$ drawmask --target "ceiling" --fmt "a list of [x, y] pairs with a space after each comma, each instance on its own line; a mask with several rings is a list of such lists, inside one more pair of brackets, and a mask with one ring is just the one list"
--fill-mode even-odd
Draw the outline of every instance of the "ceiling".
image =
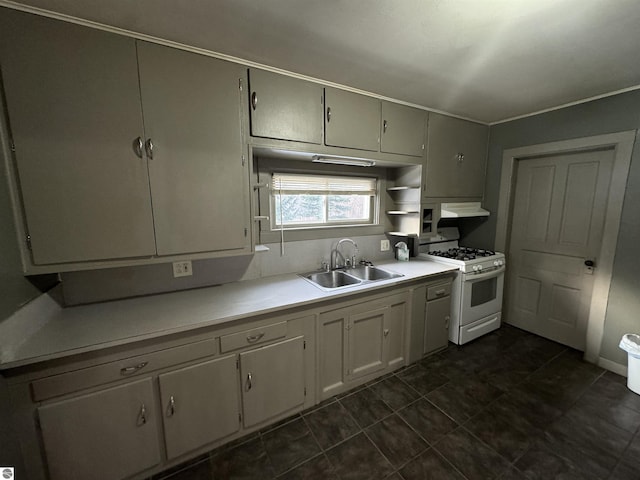
[[208, 50], [428, 108], [487, 123], [492, 123], [640, 86], [640, 2], [635, 0], [261, 0], [24, 0], [21, 4], [61, 13]]

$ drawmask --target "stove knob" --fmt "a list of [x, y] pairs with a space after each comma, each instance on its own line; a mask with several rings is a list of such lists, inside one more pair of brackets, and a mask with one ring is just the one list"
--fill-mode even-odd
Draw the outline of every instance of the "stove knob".
[[479, 266], [477, 265], [475, 265], [472, 267], [473, 271], [477, 271], [479, 270]]
[[480, 271], [483, 269], [483, 266], [481, 265], [476, 266], [478, 267], [477, 270]]
[[500, 266], [500, 262], [497, 260], [493, 262], [493, 265], [496, 266]]
[[505, 263], [503, 262], [505, 261], [501, 260], [496, 261], [498, 262], [498, 266], [501, 266]]

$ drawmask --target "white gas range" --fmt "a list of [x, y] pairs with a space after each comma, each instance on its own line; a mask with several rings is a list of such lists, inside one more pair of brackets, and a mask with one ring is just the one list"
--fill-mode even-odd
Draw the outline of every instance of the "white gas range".
[[440, 228], [437, 236], [421, 243], [419, 249], [419, 256], [429, 260], [459, 267], [459, 271], [454, 280], [452, 291], [452, 310], [449, 328], [449, 341], [458, 344], [464, 344], [500, 327], [505, 265], [506, 266], [504, 253], [458, 246], [459, 232], [456, 227]]

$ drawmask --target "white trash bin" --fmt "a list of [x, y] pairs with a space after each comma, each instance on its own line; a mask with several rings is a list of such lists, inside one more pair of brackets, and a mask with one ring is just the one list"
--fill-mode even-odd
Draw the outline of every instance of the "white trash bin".
[[619, 347], [628, 353], [628, 368], [627, 385], [629, 389], [637, 394], [640, 394], [640, 335], [634, 334], [625, 334], [622, 338]]

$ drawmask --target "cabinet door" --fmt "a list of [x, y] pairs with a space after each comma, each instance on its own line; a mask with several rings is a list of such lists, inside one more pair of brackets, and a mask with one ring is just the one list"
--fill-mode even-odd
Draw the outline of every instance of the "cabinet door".
[[366, 96], [332, 88], [325, 88], [325, 144], [331, 146], [344, 147], [365, 150], [378, 151], [380, 126], [380, 100]]
[[316, 144], [322, 144], [323, 112], [323, 89], [321, 85], [266, 71], [253, 69], [249, 71], [250, 79], [250, 108], [251, 136], [297, 141]]
[[154, 255], [155, 247], [146, 159], [136, 153], [133, 140], [143, 136], [135, 46], [134, 39], [3, 8], [0, 12], [0, 60], [21, 191], [34, 264], [39, 265]]
[[305, 395], [304, 364], [304, 338], [302, 336], [240, 354], [240, 360], [244, 424], [247, 428], [289, 411], [303, 404]]
[[238, 377], [235, 354], [226, 357], [198, 364], [160, 375], [159, 380], [164, 422], [165, 440], [168, 458], [172, 459], [200, 447], [238, 431], [240, 426], [239, 417]]
[[[484, 190], [485, 170], [487, 153], [488, 127], [483, 125], [437, 114], [430, 114], [428, 125], [428, 144], [425, 193], [427, 197], [482, 197]], [[463, 160], [458, 156], [463, 154]]]
[[349, 309], [341, 309], [321, 314], [319, 318], [318, 331], [319, 369], [318, 373], [321, 399], [328, 398], [341, 391], [345, 385], [347, 372], [346, 362], [347, 354], [347, 344], [346, 337]]
[[350, 378], [356, 378], [384, 369], [386, 365], [384, 341], [385, 337], [384, 331], [388, 322], [388, 306], [349, 316], [349, 359], [348, 366]]
[[388, 313], [385, 318], [384, 328], [383, 332], [384, 338], [384, 347], [385, 351], [384, 360], [385, 367], [394, 368], [405, 363], [406, 348], [405, 347], [406, 332], [405, 327], [408, 310], [407, 312], [408, 303], [406, 297], [390, 305]]
[[394, 103], [382, 101], [382, 117], [380, 150], [383, 152], [407, 155], [421, 157], [425, 154], [425, 148], [426, 122], [427, 114], [425, 111]]
[[451, 306], [451, 297], [447, 296], [439, 299], [428, 301], [426, 305], [425, 324], [424, 349], [424, 353], [430, 353], [447, 347], [449, 335], [449, 325]]
[[241, 249], [250, 245], [246, 230], [249, 226], [248, 187], [248, 172], [242, 161], [241, 93], [238, 84], [246, 72], [241, 66], [208, 57], [163, 46], [139, 41], [138, 50], [141, 92], [147, 142], [152, 141], [153, 147], [149, 161], [149, 168], [158, 255]]
[[39, 407], [38, 411], [50, 477], [53, 480], [115, 480], [125, 478], [157, 465], [160, 461], [154, 404], [154, 397], [151, 378]]

